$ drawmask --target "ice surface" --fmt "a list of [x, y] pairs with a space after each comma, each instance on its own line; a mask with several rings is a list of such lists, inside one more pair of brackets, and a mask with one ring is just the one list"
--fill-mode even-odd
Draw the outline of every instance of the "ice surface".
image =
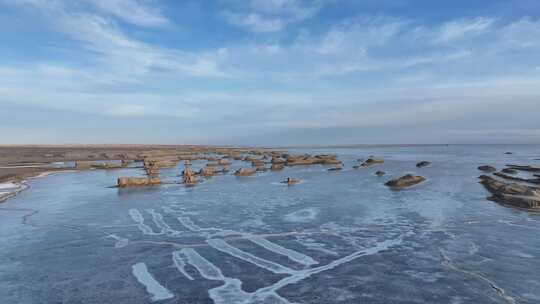
[[[31, 189], [3, 203], [0, 207], [0, 297], [5, 303], [95, 303], [143, 304], [159, 298], [164, 303], [270, 304], [383, 303], [511, 303], [536, 303], [540, 297], [540, 266], [533, 260], [540, 255], [540, 239], [533, 237], [540, 229], [539, 214], [503, 207], [486, 199], [487, 193], [478, 182], [478, 165], [489, 164], [501, 169], [507, 163], [539, 165], [530, 161], [539, 157], [540, 146], [482, 147], [444, 147], [371, 148], [361, 149], [320, 149], [319, 153], [336, 153], [347, 168], [357, 163], [356, 159], [373, 155], [386, 159], [382, 167], [328, 174], [323, 167], [293, 168], [245, 179], [222, 175], [191, 189], [172, 183], [165, 186], [123, 191], [108, 187], [121, 172], [96, 170], [77, 173], [59, 174], [29, 181]], [[378, 168], [398, 177], [410, 171], [424, 175], [430, 182], [404, 191], [392, 191], [383, 185], [388, 178], [372, 175]], [[310, 181], [299, 187], [272, 187], [288, 176]], [[162, 178], [176, 181], [179, 169], [162, 170]], [[419, 160], [433, 161], [432, 166], [418, 170], [415, 166]], [[1, 185], [0, 193], [19, 188], [15, 184]], [[516, 153], [509, 156], [503, 154], [507, 149]], [[145, 261], [149, 264], [136, 266], [131, 264]], [[448, 261], [441, 256], [440, 249], [445, 251]], [[61, 281], [62, 292], [55, 286]]]
[[302, 223], [309, 222], [315, 220], [318, 215], [320, 211], [318, 208], [306, 208], [288, 214], [284, 216], [285, 221], [292, 222]]

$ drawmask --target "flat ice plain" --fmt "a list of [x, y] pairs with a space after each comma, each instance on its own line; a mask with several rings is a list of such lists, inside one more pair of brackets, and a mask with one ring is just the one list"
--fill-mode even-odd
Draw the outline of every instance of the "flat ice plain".
[[[507, 163], [539, 165], [540, 146], [417, 146], [347, 149], [318, 149], [291, 151], [314, 153], [336, 153], [347, 169], [340, 172], [327, 172], [323, 166], [297, 167], [240, 178], [232, 175], [215, 176], [192, 188], [171, 184], [141, 189], [111, 189], [118, 176], [135, 174], [132, 169], [57, 174], [29, 181], [30, 188], [0, 205], [0, 298], [2, 303], [150, 303], [215, 304], [258, 303], [279, 304], [302, 303], [540, 303], [540, 214], [508, 208], [486, 200], [487, 193], [478, 182], [478, 166], [489, 164], [500, 168]], [[387, 180], [407, 173], [414, 173], [426, 176], [427, 182], [407, 190], [393, 191], [382, 185]], [[357, 170], [350, 169], [359, 159], [370, 155], [386, 159], [384, 164]], [[162, 169], [162, 180], [175, 181], [182, 168]], [[301, 179], [302, 183], [288, 188], [278, 182], [290, 176]], [[419, 169], [414, 165], [423, 159], [433, 162], [431, 166]], [[376, 170], [386, 171], [384, 178], [373, 175]], [[243, 164], [234, 163], [233, 170]]]

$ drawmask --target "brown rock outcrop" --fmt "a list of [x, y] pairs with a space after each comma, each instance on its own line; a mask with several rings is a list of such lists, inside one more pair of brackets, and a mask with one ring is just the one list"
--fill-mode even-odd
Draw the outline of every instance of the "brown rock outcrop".
[[116, 169], [124, 167], [121, 164], [117, 163], [95, 163], [97, 164], [93, 164], [92, 167], [98, 169]]
[[161, 182], [159, 177], [144, 178], [128, 177], [122, 177], [118, 178], [117, 183], [118, 187], [140, 186], [144, 186], [155, 185], [162, 183]]
[[193, 186], [197, 184], [197, 178], [193, 171], [187, 166], [185, 166], [184, 170], [182, 173], [183, 179], [183, 183], [188, 186]]
[[367, 160], [363, 162], [360, 166], [364, 167], [368, 167], [376, 164], [380, 164], [384, 163], [384, 160], [380, 159], [372, 158], [368, 158]]
[[420, 183], [426, 180], [424, 177], [420, 176], [416, 176], [409, 174], [406, 175], [401, 177], [400, 178], [388, 181], [385, 185], [392, 188], [399, 189], [409, 187]]
[[271, 162], [273, 164], [285, 164], [286, 162], [286, 160], [282, 158], [278, 157], [272, 157]]
[[200, 175], [204, 177], [209, 177], [214, 175], [215, 173], [215, 167], [211, 166], [205, 166], [200, 169], [199, 174]]
[[539, 210], [540, 208], [540, 189], [515, 183], [506, 183], [488, 176], [483, 175], [479, 177], [481, 179], [480, 183], [493, 195], [487, 199], [505, 204], [511, 205], [516, 207]]
[[284, 164], [280, 163], [275, 163], [271, 165], [271, 170], [274, 171], [278, 171], [284, 169]]
[[89, 161], [75, 161], [75, 168], [80, 169], [90, 169], [94, 163], [95, 162]]
[[295, 178], [288, 177], [285, 181], [281, 182], [287, 184], [289, 186], [295, 185], [296, 184], [300, 182], [301, 181]]
[[255, 169], [249, 168], [239, 168], [234, 174], [237, 176], [249, 176], [255, 173]]

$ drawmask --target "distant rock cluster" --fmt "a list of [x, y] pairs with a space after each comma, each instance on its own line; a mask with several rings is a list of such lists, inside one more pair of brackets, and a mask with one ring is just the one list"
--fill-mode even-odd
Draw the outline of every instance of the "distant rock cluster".
[[[493, 174], [493, 176], [483, 175], [479, 176], [480, 182], [491, 195], [488, 199], [505, 205], [532, 210], [540, 210], [540, 189], [532, 185], [540, 184], [540, 176], [531, 173], [540, 172], [540, 168], [527, 165], [513, 165], [509, 164], [498, 173], [496, 168], [491, 166], [482, 166], [477, 168], [484, 172]], [[517, 176], [520, 171], [533, 175], [530, 178]]]

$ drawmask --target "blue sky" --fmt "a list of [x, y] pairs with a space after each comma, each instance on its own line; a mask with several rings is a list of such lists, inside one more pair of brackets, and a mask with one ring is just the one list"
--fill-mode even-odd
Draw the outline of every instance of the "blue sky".
[[375, 143], [540, 143], [540, 1], [530, 0], [511, 1], [355, 0], [217, 0], [201, 1], [142, 0], [0, 0], [0, 143], [141, 143], [266, 145]]

